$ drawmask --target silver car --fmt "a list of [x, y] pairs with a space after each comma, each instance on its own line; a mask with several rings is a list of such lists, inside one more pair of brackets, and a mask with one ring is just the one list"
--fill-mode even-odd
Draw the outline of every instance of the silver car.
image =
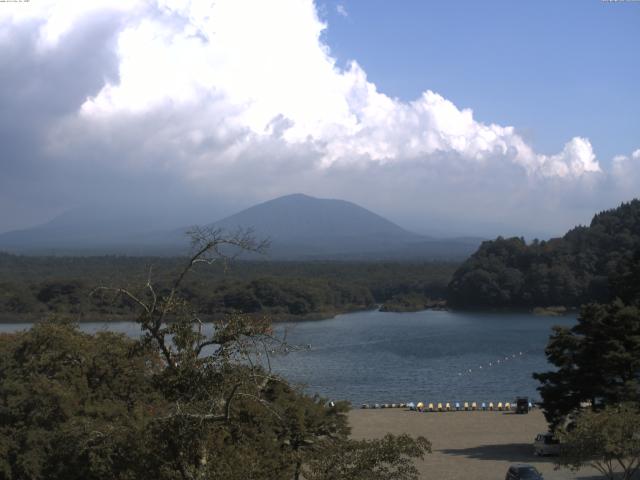
[[543, 456], [549, 455], [550, 456], [556, 456], [560, 454], [560, 445], [559, 440], [554, 437], [552, 433], [542, 433], [537, 435], [534, 441], [534, 452], [536, 455]]

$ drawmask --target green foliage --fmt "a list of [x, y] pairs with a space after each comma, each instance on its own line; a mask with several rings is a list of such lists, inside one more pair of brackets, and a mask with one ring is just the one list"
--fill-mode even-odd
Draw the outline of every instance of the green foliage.
[[625, 306], [620, 300], [608, 305], [590, 304], [583, 307], [576, 325], [572, 328], [556, 327], [546, 349], [547, 359], [557, 368], [552, 371], [534, 374], [534, 378], [541, 382], [539, 389], [542, 396], [546, 418], [554, 428], [561, 424], [572, 414], [579, 410], [581, 402], [589, 402], [595, 407], [602, 405], [612, 405], [627, 401], [637, 401], [640, 396], [640, 308], [633, 306]]
[[302, 317], [316, 313], [327, 313], [371, 308], [375, 302], [368, 288], [322, 279], [293, 279], [273, 277], [263, 277], [246, 282], [224, 281], [217, 285], [211, 292], [197, 291], [190, 286], [195, 302], [202, 303], [202, 313], [214, 314], [222, 312], [267, 313], [278, 318]]
[[121, 335], [105, 332], [92, 336], [80, 333], [72, 325], [48, 322], [35, 326], [27, 332], [0, 336], [0, 449], [0, 477], [10, 479], [63, 479], [139, 478], [145, 465], [139, 462], [151, 411], [162, 409], [162, 399], [154, 392], [149, 383], [158, 366], [158, 358], [154, 353], [141, 348], [134, 342]]
[[[395, 298], [387, 304], [388, 309], [402, 308], [397, 301], [398, 296], [414, 296], [426, 304], [427, 300], [441, 298], [457, 264], [441, 263], [273, 262], [237, 261], [230, 270], [221, 265], [195, 265], [189, 277], [181, 285], [180, 295], [191, 302], [204, 316], [221, 316], [232, 313], [247, 313], [259, 316], [267, 315], [276, 320], [330, 317], [339, 313], [372, 308]], [[137, 293], [146, 282], [149, 269], [152, 265], [155, 291], [167, 290], [185, 259], [177, 258], [113, 257], [27, 257], [0, 253], [0, 321], [34, 321], [48, 314], [67, 315], [78, 321], [91, 319], [104, 321], [130, 319], [135, 315], [136, 305], [130, 298], [103, 294], [89, 295], [99, 285], [115, 285], [124, 286]]]
[[403, 293], [397, 294], [392, 297], [383, 304], [380, 309], [381, 311], [404, 312], [411, 312], [429, 309], [440, 309], [445, 308], [446, 304], [445, 300], [434, 300], [423, 294], [416, 292], [412, 292], [410, 293]]
[[632, 258], [627, 261], [621, 261], [618, 266], [617, 270], [612, 276], [611, 280], [612, 288], [616, 295], [627, 304], [631, 304], [640, 305], [640, 248]]
[[589, 227], [576, 227], [563, 237], [544, 241], [535, 241], [528, 245], [522, 238], [499, 238], [494, 241], [486, 242], [456, 271], [448, 287], [448, 300], [453, 306], [470, 307], [543, 307], [555, 305], [578, 306], [589, 301], [606, 302], [618, 296], [626, 298], [637, 294], [637, 289], [631, 292], [626, 289], [632, 276], [629, 267], [635, 264], [635, 280], [639, 279], [637, 265], [640, 261], [640, 200], [634, 200], [615, 209], [595, 215]]
[[558, 465], [577, 470], [582, 466], [589, 465], [595, 468], [608, 478], [612, 480], [619, 477], [616, 471], [621, 470], [623, 480], [630, 480], [640, 466], [640, 413], [637, 405], [611, 405], [598, 412], [586, 410], [579, 414], [570, 429], [562, 429], [557, 433], [562, 445]]
[[382, 439], [340, 442], [318, 452], [305, 468], [304, 475], [305, 479], [310, 480], [415, 480], [419, 479], [419, 473], [413, 462], [414, 459], [423, 459], [425, 454], [431, 452], [431, 443], [423, 437], [413, 438], [407, 435], [396, 436], [388, 434]]
[[[298, 479], [303, 472], [306, 478], [331, 479], [343, 471], [347, 478], [390, 478], [399, 480], [417, 478], [410, 458], [421, 458], [430, 445], [424, 438], [388, 437], [380, 441], [356, 442], [348, 439], [347, 403], [328, 404], [324, 399], [307, 396], [270, 371], [262, 356], [286, 346], [273, 336], [270, 322], [251, 315], [230, 314], [216, 320], [209, 330], [200, 318], [197, 303], [190, 300], [185, 278], [199, 264], [221, 258], [220, 248], [229, 246], [259, 252], [261, 246], [248, 236], [224, 236], [218, 231], [197, 230], [194, 237], [194, 254], [172, 280], [159, 289], [149, 277], [141, 290], [102, 287], [95, 292], [116, 294], [136, 312], [143, 334], [137, 341], [112, 333], [82, 334], [72, 324], [56, 321], [40, 323], [27, 332], [0, 335], [0, 478], [11, 480], [137, 479], [190, 480]], [[292, 294], [290, 290], [256, 282], [254, 297], [263, 299]], [[61, 285], [43, 289], [48, 301], [77, 289]], [[316, 468], [323, 458], [333, 458], [332, 467], [323, 473]], [[340, 295], [349, 298], [348, 290]]]

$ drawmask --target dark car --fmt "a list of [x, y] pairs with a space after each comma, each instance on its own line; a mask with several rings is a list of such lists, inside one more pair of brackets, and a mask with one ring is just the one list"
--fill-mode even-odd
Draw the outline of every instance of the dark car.
[[506, 475], [505, 480], [543, 480], [543, 477], [539, 471], [534, 467], [530, 465], [526, 464], [516, 464], [509, 467]]
[[515, 410], [517, 414], [525, 414], [529, 413], [529, 402], [528, 397], [518, 397], [516, 400], [516, 410]]

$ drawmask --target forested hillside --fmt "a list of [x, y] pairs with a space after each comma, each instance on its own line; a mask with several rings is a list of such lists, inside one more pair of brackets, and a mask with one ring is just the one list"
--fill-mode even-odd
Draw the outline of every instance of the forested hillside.
[[638, 259], [640, 248], [640, 200], [636, 199], [615, 209], [602, 212], [594, 216], [589, 226], [580, 226], [571, 230], [562, 237], [544, 241], [534, 241], [528, 245], [522, 238], [499, 238], [484, 243], [455, 273], [448, 287], [448, 300], [450, 305], [458, 307], [540, 307], [556, 305], [576, 306], [589, 301], [605, 302], [617, 296], [624, 297], [628, 282], [621, 280], [629, 276], [629, 265]]

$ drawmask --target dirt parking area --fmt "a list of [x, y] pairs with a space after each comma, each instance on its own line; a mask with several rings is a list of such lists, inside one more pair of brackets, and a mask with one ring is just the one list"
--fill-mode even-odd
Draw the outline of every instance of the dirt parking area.
[[554, 459], [549, 457], [538, 457], [533, 454], [533, 440], [538, 433], [547, 431], [546, 421], [540, 411], [536, 410], [522, 416], [509, 412], [456, 412], [420, 413], [401, 409], [363, 410], [352, 410], [349, 415], [353, 438], [357, 439], [382, 437], [385, 433], [423, 435], [431, 441], [433, 453], [426, 456], [425, 460], [417, 463], [422, 478], [444, 480], [503, 480], [510, 463], [528, 463], [534, 465], [544, 476], [545, 480], [576, 479], [584, 480], [602, 478], [596, 470], [590, 468], [575, 472], [554, 469]]

